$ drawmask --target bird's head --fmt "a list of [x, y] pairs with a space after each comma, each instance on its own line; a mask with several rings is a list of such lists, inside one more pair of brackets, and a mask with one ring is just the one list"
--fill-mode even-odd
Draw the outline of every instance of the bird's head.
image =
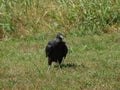
[[57, 33], [56, 37], [56, 41], [59, 42], [61, 42], [63, 38], [63, 35], [61, 33]]

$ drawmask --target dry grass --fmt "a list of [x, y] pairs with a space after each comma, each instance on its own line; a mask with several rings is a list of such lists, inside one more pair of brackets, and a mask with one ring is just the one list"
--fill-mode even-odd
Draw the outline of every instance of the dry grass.
[[[104, 31], [105, 32], [107, 33], [114, 32], [118, 31], [120, 26], [120, 19], [119, 15], [120, 15], [119, 9], [120, 1], [118, 0], [101, 1], [97, 0], [95, 1], [87, 0], [88, 1], [82, 0], [59, 0], [57, 1], [53, 0], [49, 1], [45, 0], [28, 0], [18, 1], [20, 0], [12, 1], [7, 1], [1, 0], [3, 1], [0, 1], [1, 8], [0, 15], [0, 30], [2, 30], [3, 31], [5, 35], [4, 36], [8, 35], [7, 32], [17, 34], [15, 35], [12, 34], [12, 36], [16, 37], [20, 36], [20, 37], [24, 35], [25, 33], [25, 36], [30, 34], [30, 35], [38, 32], [43, 33], [49, 34], [52, 32], [56, 33], [58, 31], [66, 33], [72, 33], [76, 32], [80, 34], [80, 35], [89, 34], [94, 34], [94, 33], [98, 34]], [[111, 31], [111, 28], [115, 28], [113, 29]]]

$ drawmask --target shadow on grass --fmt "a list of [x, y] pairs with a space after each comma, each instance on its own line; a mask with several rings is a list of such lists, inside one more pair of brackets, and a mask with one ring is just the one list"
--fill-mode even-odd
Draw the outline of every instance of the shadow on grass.
[[[74, 68], [74, 69], [79, 67], [83, 67], [84, 68], [86, 66], [82, 65], [84, 64], [78, 65], [74, 63], [69, 63], [67, 64], [61, 64], [61, 68]], [[58, 68], [58, 65], [53, 66], [56, 68]]]
[[70, 63], [66, 64], [61, 64], [61, 68], [75, 68], [79, 65], [73, 63]]

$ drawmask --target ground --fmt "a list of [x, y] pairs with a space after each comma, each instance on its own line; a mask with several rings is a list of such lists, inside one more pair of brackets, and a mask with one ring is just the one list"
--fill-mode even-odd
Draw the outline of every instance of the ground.
[[45, 38], [42, 38], [42, 35], [38, 35], [39, 34], [38, 32], [37, 36], [30, 36], [25, 39], [21, 38], [22, 39], [7, 38], [3, 39], [0, 43], [0, 89], [5, 90], [58, 90], [119, 90], [120, 88], [120, 54], [120, 34], [118, 33], [98, 35], [88, 35], [79, 37], [79, 36], [71, 34], [67, 34], [64, 39], [69, 48], [69, 52], [66, 58], [63, 62], [62, 64], [62, 68], [60, 71], [57, 67], [55, 62], [49, 71], [47, 71], [48, 67], [47, 66], [47, 59], [45, 56], [45, 47], [49, 39], [53, 37], [54, 35], [53, 36], [49, 36]]

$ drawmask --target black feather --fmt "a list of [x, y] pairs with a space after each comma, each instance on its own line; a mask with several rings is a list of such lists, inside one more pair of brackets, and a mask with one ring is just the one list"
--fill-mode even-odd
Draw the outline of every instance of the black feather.
[[64, 41], [63, 42], [61, 38], [60, 41], [53, 40], [49, 41], [45, 49], [46, 55], [47, 58], [48, 56], [48, 65], [51, 65], [53, 61], [54, 62], [58, 62], [59, 64], [60, 65], [64, 57], [65, 58], [66, 57], [68, 50], [68, 49]]

